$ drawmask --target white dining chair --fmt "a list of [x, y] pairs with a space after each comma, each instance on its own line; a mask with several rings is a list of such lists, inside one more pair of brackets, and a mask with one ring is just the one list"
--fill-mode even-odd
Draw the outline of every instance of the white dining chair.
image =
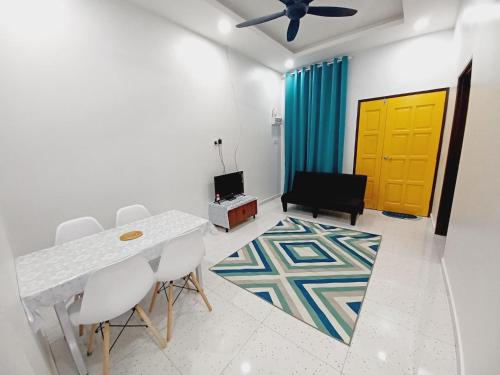
[[[103, 226], [93, 217], [81, 217], [66, 221], [58, 225], [56, 231], [54, 244], [58, 245], [84, 237], [98, 233], [104, 230]], [[84, 327], [80, 325], [79, 330], [79, 335], [82, 336], [84, 331]], [[81, 294], [75, 296], [75, 300], [81, 298]]]
[[116, 214], [116, 227], [124, 225], [140, 220], [147, 218], [151, 216], [151, 214], [148, 209], [144, 206], [139, 204], [127, 206], [119, 209]]
[[[140, 256], [134, 256], [123, 261], [94, 272], [90, 276], [85, 286], [83, 298], [70, 305], [68, 309], [69, 318], [74, 325], [91, 325], [87, 346], [87, 354], [91, 355], [93, 351], [93, 342], [95, 333], [101, 331], [103, 336], [103, 375], [109, 375], [110, 349], [114, 344], [110, 346], [110, 320], [118, 317], [130, 310], [132, 315], [137, 312], [152, 336], [163, 350], [167, 343], [161, 336], [139, 303], [149, 292], [155, 280], [154, 273], [145, 259]], [[125, 325], [111, 325], [122, 327], [122, 331], [127, 325], [128, 321]]]
[[183, 278], [186, 285], [188, 280], [192, 282], [197, 291], [201, 296], [209, 311], [213, 310], [193, 271], [201, 262], [205, 254], [205, 250], [201, 230], [195, 230], [173, 239], [164, 245], [158, 269], [155, 275], [157, 281], [154, 290], [149, 308], [149, 312], [153, 311], [157, 296], [162, 290], [168, 290], [167, 303], [168, 303], [167, 314], [167, 342], [171, 341], [173, 326], [173, 309], [174, 297], [173, 295], [174, 281]]
[[56, 230], [55, 241], [55, 245], [59, 245], [63, 243], [78, 239], [87, 236], [103, 231], [104, 229], [100, 223], [96, 219], [92, 217], [81, 217], [70, 220], [64, 222], [58, 225]]

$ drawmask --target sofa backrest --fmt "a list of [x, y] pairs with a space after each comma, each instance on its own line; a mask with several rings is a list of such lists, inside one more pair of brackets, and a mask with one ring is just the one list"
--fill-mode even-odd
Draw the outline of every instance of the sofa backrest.
[[344, 197], [355, 197], [364, 198], [366, 186], [367, 177], [363, 175], [341, 174], [332, 174], [324, 176], [325, 180], [325, 187], [334, 191], [337, 196]]
[[293, 185], [293, 191], [302, 194], [336, 195], [342, 197], [356, 197], [363, 198], [365, 193], [367, 177], [363, 175], [342, 174], [330, 173], [308, 172], [296, 172]]
[[317, 181], [317, 173], [311, 172], [306, 172], [296, 171], [294, 177], [292, 191], [296, 193], [305, 194], [309, 195], [310, 194], [314, 194], [317, 184], [316, 179]]

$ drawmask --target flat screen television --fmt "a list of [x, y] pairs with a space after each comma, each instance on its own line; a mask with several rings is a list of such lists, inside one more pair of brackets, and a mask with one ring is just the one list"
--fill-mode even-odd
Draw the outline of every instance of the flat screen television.
[[244, 188], [243, 171], [238, 171], [238, 172], [216, 176], [214, 177], [215, 195], [219, 194], [221, 199], [234, 199], [236, 196], [244, 193]]

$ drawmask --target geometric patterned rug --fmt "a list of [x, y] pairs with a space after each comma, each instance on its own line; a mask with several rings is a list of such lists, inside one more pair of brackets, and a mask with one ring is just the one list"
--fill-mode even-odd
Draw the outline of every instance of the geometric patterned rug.
[[288, 217], [272, 228], [210, 269], [210, 270], [297, 318], [349, 346], [381, 241], [382, 236]]

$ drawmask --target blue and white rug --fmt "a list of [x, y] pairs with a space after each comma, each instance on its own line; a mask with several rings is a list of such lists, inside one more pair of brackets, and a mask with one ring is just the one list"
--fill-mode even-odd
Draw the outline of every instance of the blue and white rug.
[[382, 236], [288, 217], [262, 235], [211, 268], [212, 271], [308, 324], [345, 343], [350, 344], [358, 317], [381, 241]]

